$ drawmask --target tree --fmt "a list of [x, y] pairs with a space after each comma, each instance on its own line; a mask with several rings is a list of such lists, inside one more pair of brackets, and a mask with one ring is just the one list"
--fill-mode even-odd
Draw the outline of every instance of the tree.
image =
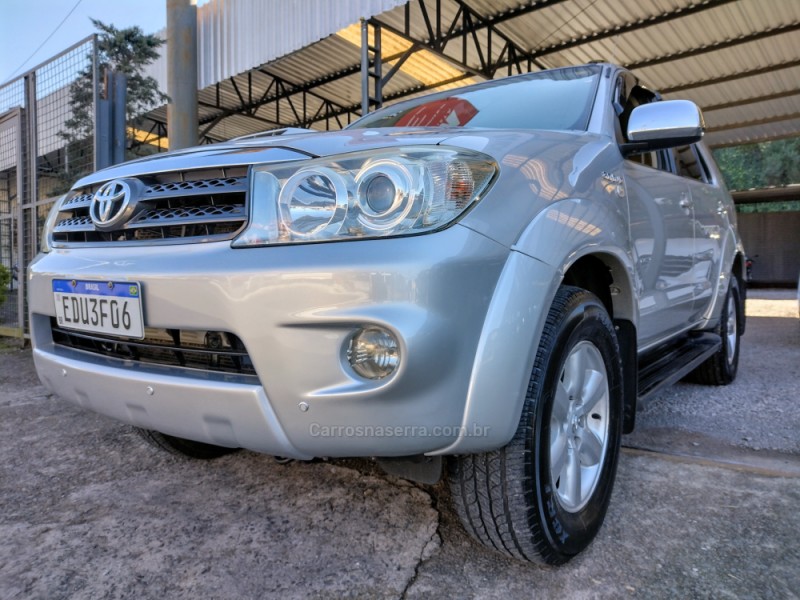
[[[146, 34], [137, 26], [119, 29], [95, 19], [91, 19], [99, 34], [97, 39], [98, 73], [101, 78], [109, 69], [125, 74], [128, 80], [126, 109], [128, 121], [135, 120], [151, 109], [168, 101], [168, 97], [159, 90], [157, 82], [154, 78], [142, 74], [143, 68], [160, 57], [158, 50], [165, 42], [153, 34]], [[91, 56], [89, 63], [80, 73], [70, 87], [70, 100], [71, 116], [64, 123], [64, 128], [59, 134], [67, 143], [67, 160], [64, 174], [66, 182], [71, 182], [77, 174], [70, 166], [87, 161], [69, 160], [77, 153], [84, 154], [91, 149], [94, 130], [93, 79]]]
[[783, 186], [800, 182], [800, 137], [720, 149], [713, 152], [729, 188], [737, 190], [775, 186]]
[[794, 183], [800, 183], [800, 138], [793, 138], [762, 145], [762, 156], [765, 182], [767, 186], [783, 186]]

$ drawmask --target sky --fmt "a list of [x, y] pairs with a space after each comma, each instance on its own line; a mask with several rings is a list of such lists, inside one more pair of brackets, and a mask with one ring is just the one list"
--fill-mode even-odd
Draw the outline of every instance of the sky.
[[[89, 18], [94, 18], [121, 28], [137, 25], [147, 33], [154, 33], [166, 27], [166, 0], [0, 0], [0, 84], [27, 71], [95, 32]], [[38, 50], [36, 49], [52, 34], [51, 38]]]

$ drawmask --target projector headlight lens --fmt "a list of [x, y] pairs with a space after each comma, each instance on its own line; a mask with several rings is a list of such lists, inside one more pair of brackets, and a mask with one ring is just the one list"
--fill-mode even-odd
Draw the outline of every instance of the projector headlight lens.
[[377, 173], [369, 179], [364, 187], [363, 196], [367, 206], [374, 215], [384, 214], [390, 211], [397, 203], [398, 198], [401, 194], [390, 177], [382, 173]]
[[347, 212], [348, 200], [346, 184], [338, 173], [325, 167], [300, 170], [287, 180], [280, 192], [278, 203], [281, 222], [292, 235], [300, 239], [311, 238], [323, 234], [327, 231], [337, 232]]
[[409, 219], [404, 228], [411, 227], [416, 219], [424, 199], [424, 170], [421, 165], [390, 159], [382, 159], [366, 164], [355, 176], [358, 217], [359, 222], [367, 228], [376, 231], [383, 231], [401, 227], [404, 220]]

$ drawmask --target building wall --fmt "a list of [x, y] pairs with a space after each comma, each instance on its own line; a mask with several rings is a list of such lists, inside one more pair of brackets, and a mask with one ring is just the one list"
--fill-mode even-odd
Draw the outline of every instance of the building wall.
[[752, 279], [755, 284], [772, 285], [787, 285], [796, 286], [800, 269], [800, 212], [759, 212], [755, 213], [738, 213], [737, 218], [738, 226], [747, 255], [755, 258], [752, 273]]

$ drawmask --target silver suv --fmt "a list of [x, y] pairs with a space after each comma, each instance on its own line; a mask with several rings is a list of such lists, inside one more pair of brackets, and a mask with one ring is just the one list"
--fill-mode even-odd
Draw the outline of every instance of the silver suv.
[[700, 143], [704, 121], [691, 101], [662, 101], [625, 70], [604, 63], [510, 77], [419, 98], [371, 113], [342, 131], [323, 133], [287, 129], [126, 163], [83, 178], [57, 203], [47, 222], [45, 248], [30, 269], [30, 314], [36, 369], [47, 388], [70, 401], [133, 425], [150, 441], [172, 452], [208, 459], [240, 447], [287, 458], [374, 456], [388, 471], [425, 482], [437, 481], [445, 463], [455, 504], [467, 530], [480, 542], [518, 559], [563, 563], [588, 545], [602, 524], [612, 490], [622, 434], [633, 429], [636, 411], [662, 387], [688, 375], [708, 384], [728, 384], [736, 376], [746, 278], [733, 205], [709, 151]]

